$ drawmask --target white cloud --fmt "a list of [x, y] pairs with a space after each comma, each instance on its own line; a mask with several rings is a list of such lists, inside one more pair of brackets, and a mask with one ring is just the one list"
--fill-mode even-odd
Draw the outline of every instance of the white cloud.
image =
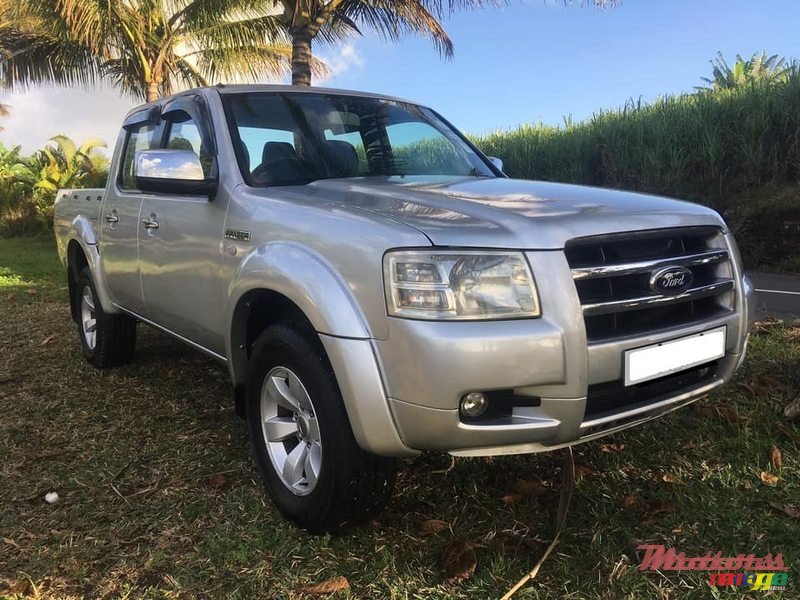
[[330, 51], [321, 53], [318, 57], [327, 64], [329, 71], [328, 77], [319, 80], [321, 84], [323, 82], [328, 83], [332, 82], [346, 74], [349, 75], [363, 70], [366, 62], [364, 57], [353, 42], [348, 42]]
[[108, 154], [111, 153], [125, 113], [139, 102], [131, 98], [120, 96], [118, 92], [106, 87], [99, 87], [89, 90], [55, 87], [39, 87], [24, 91], [0, 96], [0, 103], [11, 105], [11, 114], [6, 118], [0, 119], [0, 124], [4, 129], [0, 134], [0, 140], [7, 146], [20, 144], [24, 153], [31, 153], [45, 145], [48, 139], [58, 134], [64, 134], [79, 143], [90, 137], [99, 137], [109, 145]]

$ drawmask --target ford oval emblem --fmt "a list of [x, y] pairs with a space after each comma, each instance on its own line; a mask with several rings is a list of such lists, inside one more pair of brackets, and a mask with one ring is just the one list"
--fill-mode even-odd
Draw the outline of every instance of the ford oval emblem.
[[693, 273], [688, 269], [681, 266], [670, 266], [654, 272], [651, 277], [650, 282], [650, 286], [653, 291], [662, 295], [671, 296], [677, 295], [682, 293], [689, 289], [693, 281]]

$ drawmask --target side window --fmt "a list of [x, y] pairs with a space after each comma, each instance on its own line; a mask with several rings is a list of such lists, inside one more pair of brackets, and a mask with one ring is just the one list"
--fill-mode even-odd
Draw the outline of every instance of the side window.
[[202, 141], [199, 128], [189, 114], [184, 111], [176, 111], [173, 116], [170, 112], [169, 129], [166, 146], [167, 149], [187, 150], [195, 153], [200, 160], [205, 177], [209, 177], [211, 168], [211, 157]]
[[120, 184], [123, 189], [132, 190], [136, 189], [134, 174], [134, 162], [136, 151], [154, 149], [153, 139], [157, 126], [153, 124], [142, 124], [129, 130], [127, 137], [124, 156], [121, 168]]

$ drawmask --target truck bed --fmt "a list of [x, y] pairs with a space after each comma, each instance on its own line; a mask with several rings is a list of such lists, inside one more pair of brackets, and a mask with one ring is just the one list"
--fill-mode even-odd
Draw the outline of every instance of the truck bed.
[[100, 214], [105, 188], [86, 188], [84, 189], [63, 189], [58, 191], [54, 208], [54, 227], [60, 257], [64, 260], [66, 248], [62, 246], [68, 238], [67, 234], [76, 218], [81, 216], [90, 220], [94, 226], [95, 232], [99, 230], [97, 223]]

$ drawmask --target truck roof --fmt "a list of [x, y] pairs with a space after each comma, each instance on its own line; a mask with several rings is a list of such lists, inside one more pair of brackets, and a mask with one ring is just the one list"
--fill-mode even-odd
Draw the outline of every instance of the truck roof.
[[231, 94], [249, 92], [299, 93], [328, 94], [376, 98], [398, 102], [414, 104], [420, 103], [405, 99], [382, 94], [351, 90], [331, 88], [272, 84], [217, 84], [219, 85], [193, 88], [160, 98], [153, 102], [139, 105], [130, 110], [126, 117], [139, 112], [146, 107], [160, 104], [170, 99], [189, 93], [202, 90], [215, 91], [221, 94]]

